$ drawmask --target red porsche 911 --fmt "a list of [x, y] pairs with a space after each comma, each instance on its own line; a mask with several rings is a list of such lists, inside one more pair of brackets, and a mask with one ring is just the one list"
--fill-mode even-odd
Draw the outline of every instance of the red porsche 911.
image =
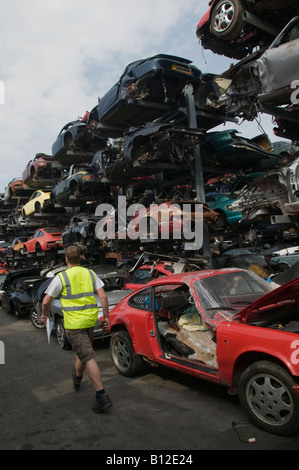
[[111, 352], [113, 361], [119, 373], [125, 376], [132, 376], [142, 371], [148, 363], [169, 367], [211, 382], [228, 387], [230, 393], [239, 395], [240, 401], [254, 423], [266, 431], [280, 435], [295, 433], [299, 427], [299, 277], [274, 290], [271, 285], [252, 272], [235, 268], [218, 270], [207, 270], [170, 275], [151, 281], [142, 288], [126, 296], [110, 313]]

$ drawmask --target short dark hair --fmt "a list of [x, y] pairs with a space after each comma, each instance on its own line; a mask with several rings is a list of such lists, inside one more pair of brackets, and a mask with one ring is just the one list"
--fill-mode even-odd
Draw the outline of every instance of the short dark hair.
[[74, 265], [79, 264], [80, 264], [81, 251], [79, 247], [72, 245], [73, 246], [68, 246], [65, 250], [65, 255], [70, 263]]

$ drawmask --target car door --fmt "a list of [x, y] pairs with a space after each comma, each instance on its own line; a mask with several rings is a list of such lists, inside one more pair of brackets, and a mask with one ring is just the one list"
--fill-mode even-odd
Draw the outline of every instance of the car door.
[[37, 198], [41, 195], [40, 191], [36, 191], [31, 197], [26, 206], [26, 213], [27, 215], [32, 214], [35, 210], [35, 203]]
[[299, 79], [296, 65], [298, 62], [299, 52], [299, 20], [294, 19], [279, 35], [270, 47], [262, 55], [257, 61], [258, 69], [264, 92], [265, 93], [272, 93], [285, 87], [290, 87], [292, 82]]
[[196, 375], [206, 374], [216, 375], [218, 368], [216, 354], [216, 344], [214, 340], [214, 333], [204, 322], [191, 293], [188, 286], [182, 283], [175, 283], [167, 284], [165, 283], [153, 288], [152, 299], [154, 319], [155, 337], [160, 353], [160, 362], [171, 367], [187, 372], [193, 369]]

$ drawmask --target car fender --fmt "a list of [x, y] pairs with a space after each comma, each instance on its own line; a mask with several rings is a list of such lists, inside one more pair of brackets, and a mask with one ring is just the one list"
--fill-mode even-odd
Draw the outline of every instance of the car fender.
[[237, 375], [239, 374], [252, 363], [262, 358], [266, 358], [283, 364], [293, 376], [299, 377], [299, 361], [294, 360], [296, 351], [294, 353], [294, 345], [299, 350], [299, 345], [298, 334], [248, 325], [241, 323], [229, 323], [223, 322], [217, 328], [217, 360], [219, 368], [219, 374], [220, 382], [229, 385], [235, 385]]
[[[128, 319], [126, 310], [121, 311], [118, 304], [117, 308], [118, 312], [114, 317], [113, 310], [109, 313], [110, 332], [112, 333], [121, 329], [126, 329], [130, 337], [135, 353], [146, 357], [151, 360], [154, 360], [155, 355], [157, 355], [157, 339], [156, 334], [151, 332], [155, 332], [154, 327], [154, 321], [152, 312], [144, 312], [146, 317], [146, 318], [142, 315], [131, 313], [129, 319]], [[135, 318], [132, 318], [133, 314]]]
[[204, 27], [209, 24], [211, 16], [212, 9], [212, 5], [209, 10], [203, 16], [198, 24], [197, 29], [198, 34], [199, 32], [199, 30], [203, 27]]

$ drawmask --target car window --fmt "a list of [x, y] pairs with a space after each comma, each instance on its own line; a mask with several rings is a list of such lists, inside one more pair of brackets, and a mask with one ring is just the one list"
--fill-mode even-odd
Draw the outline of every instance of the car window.
[[138, 293], [137, 293], [130, 298], [128, 303], [131, 307], [143, 310], [149, 311], [150, 309], [150, 289], [148, 288]]
[[157, 311], [158, 315], [161, 310], [174, 311], [178, 312], [182, 309], [184, 310], [189, 304], [191, 299], [191, 295], [188, 287], [184, 284], [172, 284], [166, 285], [162, 285], [157, 287], [156, 286], [154, 295], [155, 301], [155, 307]]
[[55, 227], [56, 228], [47, 228], [43, 229], [46, 230], [44, 231], [50, 234], [52, 233], [56, 233], [61, 231], [60, 229]]

